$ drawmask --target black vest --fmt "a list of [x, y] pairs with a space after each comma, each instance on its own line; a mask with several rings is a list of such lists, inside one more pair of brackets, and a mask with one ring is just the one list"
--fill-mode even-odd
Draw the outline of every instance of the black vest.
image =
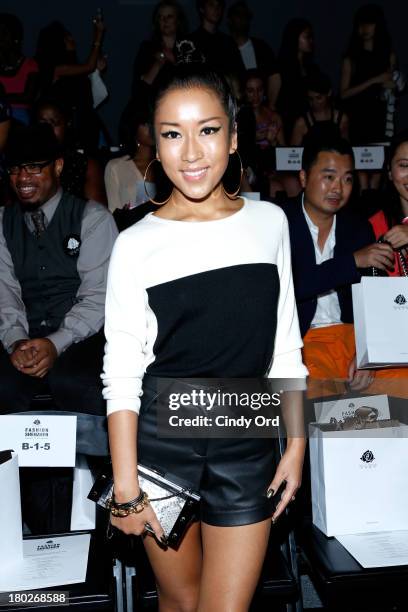
[[69, 194], [64, 193], [45, 232], [38, 239], [30, 231], [26, 224], [21, 206], [17, 203], [4, 209], [3, 228], [5, 240], [13, 261], [15, 274], [21, 286], [23, 301], [25, 305], [31, 336], [33, 332], [41, 332], [41, 329], [56, 330], [60, 325], [65, 315], [76, 302], [76, 295], [81, 281], [77, 269], [77, 261], [79, 253], [82, 218], [86, 202]]

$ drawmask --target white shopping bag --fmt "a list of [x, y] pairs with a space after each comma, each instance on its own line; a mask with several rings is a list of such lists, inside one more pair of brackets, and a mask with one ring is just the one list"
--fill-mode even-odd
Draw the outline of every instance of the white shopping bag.
[[363, 277], [360, 283], [352, 286], [355, 335], [356, 339], [357, 365], [359, 369], [363, 368], [408, 365], [408, 277]]
[[95, 529], [95, 520], [96, 504], [87, 498], [88, 494], [94, 483], [94, 479], [90, 470], [85, 455], [78, 454], [76, 460], [76, 465], [74, 469], [71, 520], [70, 531], [83, 530]]
[[0, 460], [0, 488], [1, 492], [0, 499], [0, 571], [22, 562], [23, 556], [22, 519], [21, 513], [20, 490], [18, 463], [18, 458], [16, 453], [7, 454], [6, 450]]
[[408, 426], [402, 425], [395, 427], [347, 431], [322, 431], [319, 425], [313, 424], [309, 425], [310, 440], [310, 459], [313, 523], [328, 536], [385, 531], [408, 530]]

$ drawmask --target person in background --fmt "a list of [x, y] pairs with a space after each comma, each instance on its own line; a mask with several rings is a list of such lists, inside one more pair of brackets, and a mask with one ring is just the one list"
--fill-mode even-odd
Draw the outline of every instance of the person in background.
[[36, 95], [38, 87], [38, 65], [34, 59], [25, 57], [22, 51], [22, 45], [24, 33], [22, 23], [15, 15], [7, 13], [0, 13], [0, 84], [4, 87], [11, 109], [13, 118], [25, 124], [29, 124], [29, 112]]
[[3, 86], [0, 83], [0, 158], [1, 160], [6, 145], [11, 123], [11, 109], [6, 96]]
[[105, 183], [108, 200], [108, 206], [112, 213], [117, 209], [132, 209], [147, 201], [150, 197], [155, 198], [155, 186], [153, 182], [146, 180], [146, 187], [143, 180], [149, 164], [154, 158], [154, 143], [148, 123], [147, 117], [132, 107], [128, 107], [122, 117], [121, 128], [121, 142], [124, 146], [126, 155], [110, 160], [105, 169]]
[[75, 134], [71, 109], [66, 107], [61, 100], [50, 98], [44, 98], [36, 103], [34, 110], [34, 120], [41, 123], [45, 123], [51, 126], [60, 145], [64, 160], [63, 168], [61, 173], [60, 180], [63, 190], [83, 199], [92, 200], [105, 204], [107, 202], [102, 171], [99, 163], [76, 148], [78, 138]]
[[308, 104], [308, 108], [304, 114], [298, 118], [294, 126], [290, 143], [293, 146], [306, 146], [309, 142], [314, 141], [327, 142], [334, 139], [343, 138], [348, 140], [348, 118], [346, 114], [334, 106], [332, 87], [329, 77], [322, 73], [317, 73], [306, 79], [305, 86]]
[[333, 395], [347, 390], [347, 385], [354, 391], [364, 390], [373, 382], [374, 371], [357, 370], [356, 362], [351, 285], [360, 281], [362, 275], [369, 274], [373, 266], [383, 271], [390, 269], [394, 263], [394, 254], [389, 244], [377, 244], [370, 224], [346, 208], [353, 188], [354, 159], [352, 147], [347, 141], [339, 140], [323, 143], [313, 143], [304, 149], [300, 177], [303, 193], [294, 200], [283, 205], [289, 224], [295, 292], [301, 332], [304, 344], [303, 357], [310, 376], [308, 388], [309, 396]]
[[9, 200], [10, 195], [8, 187], [8, 178], [4, 163], [4, 151], [8, 138], [11, 122], [11, 110], [6, 97], [3, 86], [0, 83], [0, 207], [5, 205]]
[[369, 219], [371, 223], [377, 240], [381, 238], [392, 247], [394, 254], [394, 263], [393, 268], [387, 271], [389, 276], [407, 276], [408, 272], [408, 193], [408, 130], [404, 130], [393, 138], [389, 147], [387, 168], [388, 178], [385, 194], [382, 194], [381, 200], [383, 204], [382, 208]]
[[263, 40], [249, 35], [251, 22], [253, 16], [247, 4], [244, 0], [238, 0], [231, 5], [228, 10], [227, 17], [228, 24], [231, 35], [239, 49], [245, 70], [257, 69], [265, 75], [266, 85], [266, 95], [269, 108], [274, 111], [276, 105], [276, 100], [273, 95], [279, 90], [280, 82], [280, 78], [274, 53], [270, 46]]
[[151, 37], [141, 43], [133, 65], [132, 98], [133, 104], [137, 104], [138, 110], [145, 113], [150, 103], [153, 85], [159, 76], [183, 57], [184, 52], [194, 54], [191, 41], [187, 40], [187, 19], [183, 9], [177, 0], [160, 0], [153, 9], [152, 22], [153, 29]]
[[275, 83], [279, 90], [274, 91], [272, 95], [276, 102], [276, 109], [281, 114], [284, 124], [286, 142], [289, 142], [295, 121], [305, 110], [307, 106], [305, 83], [305, 79], [319, 70], [314, 62], [314, 38], [311, 24], [306, 19], [296, 18], [288, 22], [284, 30], [278, 58], [278, 67], [281, 79], [281, 84]]
[[[254, 162], [259, 181], [259, 189], [262, 193], [266, 193], [267, 197], [275, 197], [277, 191], [284, 191], [283, 181], [284, 177], [280, 176], [276, 173], [275, 146], [285, 146], [282, 121], [280, 115], [275, 111], [271, 111], [265, 102], [265, 82], [262, 73], [256, 69], [252, 69], [247, 71], [244, 83], [244, 92], [247, 103], [252, 109], [255, 119], [255, 127], [256, 159]], [[267, 181], [267, 189], [263, 185], [264, 179]]]
[[75, 124], [75, 130], [81, 139], [79, 145], [87, 153], [95, 154], [99, 146], [100, 134], [102, 129], [100, 120], [94, 109], [91, 85], [88, 76], [97, 69], [103, 70], [106, 66], [106, 61], [101, 55], [102, 44], [105, 28], [103, 21], [96, 17], [93, 21], [93, 38], [90, 51], [87, 60], [83, 63], [78, 62], [76, 51], [76, 44], [72, 35], [61, 22], [54, 21], [40, 31], [37, 43], [36, 58], [40, 71], [40, 95], [58, 99], [69, 109]]
[[[63, 161], [57, 139], [49, 125], [38, 124], [32, 126], [16, 128], [12, 131], [7, 148], [7, 166], [15, 201], [0, 211], [0, 414], [25, 412], [30, 410], [32, 397], [38, 394], [51, 393], [55, 410], [104, 416], [106, 409], [101, 390], [100, 374], [104, 346], [103, 323], [108, 263], [117, 232], [113, 218], [105, 206], [91, 200], [85, 201], [63, 191], [60, 184]], [[72, 473], [50, 471], [46, 468], [27, 468], [28, 472], [22, 474], [23, 519], [34, 534], [69, 530], [71, 513]]]
[[244, 68], [240, 53], [233, 38], [220, 31], [219, 28], [223, 18], [225, 6], [225, 0], [198, 0], [196, 4], [200, 19], [200, 25], [198, 29], [189, 36], [196, 47], [197, 51], [204, 57], [206, 63], [211, 67], [218, 70], [225, 75], [233, 74], [239, 78], [243, 78]]
[[[395, 89], [393, 72], [396, 66], [396, 59], [382, 8], [374, 4], [369, 4], [361, 7], [356, 11], [351, 38], [342, 65], [340, 92], [346, 110], [349, 116], [350, 126], [350, 139], [353, 145], [366, 145], [372, 143], [380, 143], [386, 141], [386, 116], [387, 106], [385, 96], [386, 91]], [[361, 190], [379, 188], [381, 172], [364, 172], [360, 171], [358, 175]]]

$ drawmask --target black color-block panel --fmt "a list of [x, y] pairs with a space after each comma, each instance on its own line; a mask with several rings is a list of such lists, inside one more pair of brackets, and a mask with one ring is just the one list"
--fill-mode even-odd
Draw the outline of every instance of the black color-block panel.
[[256, 377], [265, 375], [272, 358], [277, 324], [277, 309], [280, 285], [277, 267], [273, 264], [258, 263], [233, 266], [199, 273], [155, 286], [148, 289], [149, 303], [158, 321], [158, 335], [153, 349], [157, 359], [147, 368], [147, 373], [155, 376], [172, 377], [200, 376], [205, 377]]

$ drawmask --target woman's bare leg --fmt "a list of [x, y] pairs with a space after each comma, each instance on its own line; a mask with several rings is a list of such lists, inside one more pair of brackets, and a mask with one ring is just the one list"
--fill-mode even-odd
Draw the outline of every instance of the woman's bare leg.
[[200, 528], [200, 523], [196, 522], [190, 526], [178, 550], [174, 550], [170, 548], [164, 549], [159, 546], [152, 536], [147, 535], [144, 539], [144, 546], [155, 576], [159, 597], [159, 612], [196, 612], [198, 604], [201, 571], [202, 567], [202, 552]]
[[203, 561], [199, 600], [197, 612], [247, 612], [259, 579], [266, 551], [272, 521], [268, 519], [261, 522], [244, 526], [230, 527], [213, 527], [202, 522]]

